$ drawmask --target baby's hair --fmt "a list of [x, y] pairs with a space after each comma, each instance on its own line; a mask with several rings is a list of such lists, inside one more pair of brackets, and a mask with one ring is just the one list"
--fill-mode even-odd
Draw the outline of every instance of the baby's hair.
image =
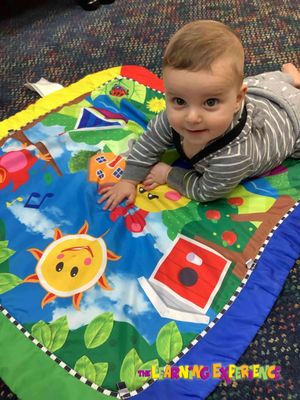
[[206, 70], [210, 70], [213, 63], [220, 58], [226, 56], [231, 60], [235, 80], [241, 85], [243, 80], [244, 70], [244, 50], [239, 38], [235, 32], [221, 22], [209, 20], [198, 20], [185, 25], [172, 36], [166, 48], [163, 59], [163, 69], [170, 67], [176, 69], [193, 71]]

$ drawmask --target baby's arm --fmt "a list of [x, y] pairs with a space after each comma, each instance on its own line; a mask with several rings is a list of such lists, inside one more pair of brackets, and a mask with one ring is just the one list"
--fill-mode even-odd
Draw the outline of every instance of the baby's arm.
[[188, 170], [177, 167], [173, 167], [168, 174], [167, 179], [167, 184], [187, 197], [200, 202], [205, 202], [215, 200], [224, 197], [234, 189], [242, 180], [251, 175], [253, 168], [253, 164], [249, 157], [236, 157], [236, 158], [233, 164], [229, 164], [225, 157], [215, 157], [205, 170], [203, 174], [197, 170], [197, 164], [195, 165], [195, 169]]
[[136, 187], [138, 183], [143, 181], [148, 174], [154, 164], [158, 162], [162, 153], [173, 144], [172, 135], [172, 131], [165, 114], [164, 112], [149, 122], [147, 129], [140, 137], [131, 150], [126, 162], [126, 168], [120, 182], [112, 186], [101, 188], [99, 192], [102, 196], [99, 203], [106, 202], [103, 208], [104, 210], [108, 209], [111, 211], [122, 201], [127, 198], [126, 206], [127, 205], [134, 203], [136, 192]]
[[140, 137], [135, 144], [129, 154], [126, 163], [126, 168], [122, 177], [122, 179], [127, 179], [142, 182], [149, 173], [153, 166], [159, 162], [161, 154], [165, 152], [169, 147], [173, 146], [173, 139], [172, 130], [168, 122], [165, 111], [149, 122], [147, 129]]

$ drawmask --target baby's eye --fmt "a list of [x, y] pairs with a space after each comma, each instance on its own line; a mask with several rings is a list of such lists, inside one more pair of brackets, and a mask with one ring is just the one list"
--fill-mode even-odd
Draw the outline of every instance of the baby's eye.
[[185, 101], [181, 98], [175, 97], [173, 100], [173, 101], [176, 105], [181, 106], [185, 104]]
[[211, 99], [206, 100], [205, 105], [209, 107], [213, 107], [217, 105], [219, 101], [217, 100], [219, 99], [213, 98], [209, 98]]

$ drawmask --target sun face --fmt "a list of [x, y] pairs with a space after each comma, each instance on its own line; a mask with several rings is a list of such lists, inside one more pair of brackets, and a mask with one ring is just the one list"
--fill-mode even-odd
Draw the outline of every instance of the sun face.
[[25, 278], [23, 282], [39, 283], [48, 292], [42, 301], [42, 308], [46, 304], [52, 301], [57, 297], [73, 297], [73, 306], [78, 309], [83, 292], [89, 289], [98, 283], [103, 289], [112, 290], [108, 283], [104, 273], [108, 260], [117, 261], [120, 257], [108, 250], [104, 241], [101, 237], [95, 238], [87, 234], [88, 226], [86, 222], [77, 234], [63, 236], [59, 229], [55, 230], [54, 240], [43, 252], [35, 248], [28, 249], [38, 261], [36, 268], [36, 273]]
[[106, 245], [102, 238], [96, 239], [88, 235], [68, 235], [54, 242], [47, 247], [37, 265], [36, 270], [41, 285], [47, 290], [61, 297], [67, 297], [83, 291], [87, 290], [95, 284], [104, 272], [107, 261]]

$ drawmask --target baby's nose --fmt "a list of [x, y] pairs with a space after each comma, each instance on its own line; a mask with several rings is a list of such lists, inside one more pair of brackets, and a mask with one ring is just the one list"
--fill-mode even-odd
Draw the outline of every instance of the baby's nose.
[[199, 109], [192, 108], [188, 110], [186, 117], [186, 121], [190, 123], [198, 123], [202, 121], [202, 117]]

